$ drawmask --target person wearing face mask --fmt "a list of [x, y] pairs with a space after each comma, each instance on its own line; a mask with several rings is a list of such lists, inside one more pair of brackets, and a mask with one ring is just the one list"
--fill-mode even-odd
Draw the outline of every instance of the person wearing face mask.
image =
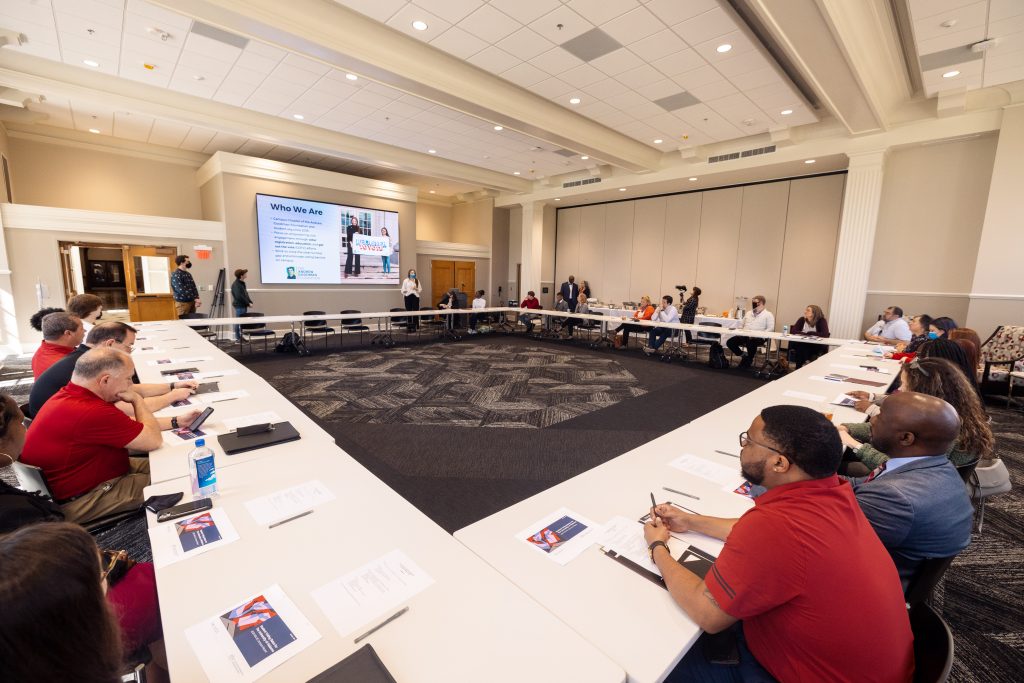
[[192, 266], [190, 259], [187, 255], [181, 254], [174, 259], [177, 267], [171, 276], [171, 286], [177, 314], [179, 318], [195, 313], [201, 304], [198, 290], [192, 275], [188, 271]]
[[[405, 308], [406, 311], [418, 311], [420, 307], [420, 298], [422, 291], [422, 285], [417, 276], [416, 269], [409, 269], [407, 276], [403, 281], [401, 287], [401, 292], [404, 298]], [[419, 322], [419, 316], [410, 316], [408, 319], [408, 331], [417, 331]]]
[[948, 338], [949, 333], [958, 328], [957, 324], [952, 318], [946, 317], [939, 317], [932, 320], [928, 328], [928, 339], [933, 340], [941, 338]]
[[[773, 314], [766, 309], [766, 298], [762, 295], [755, 295], [751, 300], [753, 308], [745, 314], [740, 330], [744, 330], [770, 332], [774, 331], [775, 321]], [[758, 349], [767, 340], [757, 337], [733, 336], [727, 340], [727, 346], [733, 354], [742, 356], [738, 368], [744, 368], [751, 366]]]
[[[835, 474], [843, 453], [836, 429], [823, 415], [808, 407], [780, 405], [765, 408], [740, 437], [740, 470], [749, 481], [766, 489], [740, 519], [689, 514], [667, 503], [654, 506], [644, 532], [651, 559], [661, 572], [670, 597], [705, 633], [668, 678], [683, 681], [911, 681], [914, 664], [913, 637], [896, 566], [856, 501], [851, 485]], [[671, 532], [696, 531], [725, 542], [713, 566], [703, 579], [672, 558], [667, 545]], [[719, 662], [707, 654], [709, 640], [719, 644], [728, 636], [734, 643], [732, 662]], [[854, 586], [867, 600], [845, 601], [836, 599], [836, 586]], [[871, 657], [849, 644], [871, 633]]]

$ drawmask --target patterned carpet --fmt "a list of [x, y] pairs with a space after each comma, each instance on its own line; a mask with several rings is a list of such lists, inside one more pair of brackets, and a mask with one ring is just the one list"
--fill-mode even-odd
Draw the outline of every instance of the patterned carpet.
[[269, 378], [276, 388], [321, 421], [329, 423], [407, 424], [470, 427], [545, 428], [647, 393], [635, 376], [609, 356], [582, 356], [564, 348], [549, 346], [515, 348], [485, 345], [434, 345], [421, 347], [402, 347], [380, 352], [334, 354]]

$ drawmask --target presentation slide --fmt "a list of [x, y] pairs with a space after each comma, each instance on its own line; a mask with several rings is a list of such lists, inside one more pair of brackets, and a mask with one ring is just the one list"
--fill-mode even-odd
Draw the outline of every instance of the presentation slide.
[[257, 194], [256, 199], [261, 281], [266, 284], [399, 284], [402, 277], [399, 265], [399, 216], [397, 212], [291, 198]]

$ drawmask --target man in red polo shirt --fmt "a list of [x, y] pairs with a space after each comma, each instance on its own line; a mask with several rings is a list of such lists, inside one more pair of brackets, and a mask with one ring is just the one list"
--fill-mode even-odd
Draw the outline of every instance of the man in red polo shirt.
[[[832, 422], [810, 408], [783, 405], [766, 408], [740, 436], [742, 475], [768, 490], [755, 499], [755, 506], [737, 520], [687, 514], [669, 505], [656, 505], [644, 532], [652, 555], [673, 598], [700, 627], [712, 635], [730, 629], [735, 640], [738, 665], [713, 664], [704, 647], [716, 638], [705, 634], [687, 654], [668, 680], [733, 681], [845, 681], [857, 683], [911, 681], [914, 667], [913, 640], [899, 576], [890, 557], [860, 509], [849, 483], [835, 476], [843, 448]], [[672, 559], [665, 546], [671, 531], [696, 531], [727, 541], [704, 581]], [[857, 586], [855, 600], [841, 593], [845, 586]], [[870, 633], [870, 644], [861, 649], [850, 645], [862, 641]]]
[[[108, 347], [91, 349], [79, 358], [70, 382], [44, 404], [30, 426], [21, 459], [24, 463], [42, 468], [54, 499], [61, 505], [67, 520], [84, 524], [111, 514], [139, 508], [143, 500], [143, 490], [150, 482], [148, 458], [129, 458], [128, 449], [147, 451], [158, 448], [162, 442], [160, 426], [143, 399], [132, 390], [133, 361], [127, 354]], [[134, 410], [134, 419], [115, 407], [114, 401], [130, 402]]]
[[85, 331], [81, 318], [62, 311], [49, 314], [43, 318], [41, 325], [43, 336], [43, 341], [33, 356], [31, 363], [34, 378], [36, 379], [47, 369], [56, 362], [73, 351], [84, 339]]

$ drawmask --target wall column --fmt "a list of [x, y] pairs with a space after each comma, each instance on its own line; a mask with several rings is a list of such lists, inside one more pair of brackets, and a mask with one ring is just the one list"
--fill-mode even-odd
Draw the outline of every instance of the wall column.
[[0, 351], [17, 354], [22, 352], [19, 336], [13, 291], [11, 272], [7, 253], [5, 231], [2, 216], [0, 214]]
[[527, 291], [533, 290], [539, 297], [541, 290], [543, 242], [544, 214], [545, 202], [523, 202], [522, 207], [521, 253], [521, 279], [520, 288], [522, 297], [525, 297]]
[[830, 330], [834, 337], [856, 339], [862, 336], [861, 325], [865, 307], [882, 187], [885, 150], [851, 154], [844, 195], [833, 285], [828, 316]]

